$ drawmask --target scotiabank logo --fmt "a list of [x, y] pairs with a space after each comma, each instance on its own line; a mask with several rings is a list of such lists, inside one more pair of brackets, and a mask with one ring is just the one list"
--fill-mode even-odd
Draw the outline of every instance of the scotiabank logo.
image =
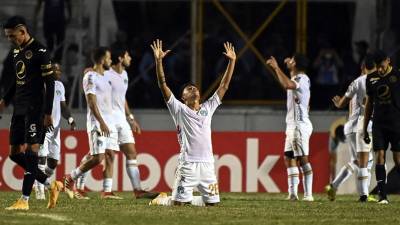
[[[218, 178], [220, 191], [225, 192], [287, 192], [287, 175], [283, 160], [284, 132], [214, 132], [212, 136], [215, 159], [215, 168]], [[179, 150], [176, 133], [172, 131], [164, 131], [160, 132], [145, 132], [136, 137], [136, 146], [138, 153], [138, 160], [140, 167], [143, 188], [160, 191], [170, 191], [173, 185]], [[62, 131], [62, 147], [61, 160], [56, 172], [57, 179], [61, 179], [64, 174], [68, 173], [78, 165], [83, 157], [89, 151], [86, 131]], [[314, 191], [320, 192], [328, 181], [328, 135], [324, 133], [315, 133], [310, 140], [311, 160], [314, 172]], [[23, 176], [23, 171], [8, 158], [8, 152], [3, 150], [8, 148], [8, 131], [4, 130], [0, 132], [0, 145], [1, 151], [0, 165], [1, 169], [0, 190], [20, 190]], [[113, 190], [126, 191], [132, 190], [131, 184], [125, 169], [125, 157], [119, 152], [114, 165]], [[102, 166], [99, 166], [89, 173], [86, 187], [91, 190], [99, 192], [102, 188]]]

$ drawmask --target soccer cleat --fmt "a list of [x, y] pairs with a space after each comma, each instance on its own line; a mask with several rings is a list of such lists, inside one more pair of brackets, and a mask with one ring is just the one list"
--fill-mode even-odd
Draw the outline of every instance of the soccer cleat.
[[383, 198], [384, 199], [378, 199], [380, 200], [376, 203], [379, 204], [389, 204], [388, 200]]
[[362, 195], [361, 197], [360, 195], [359, 202], [364, 203], [368, 201], [368, 199], [367, 195]]
[[167, 193], [163, 192], [160, 192], [157, 197], [150, 201], [149, 204], [150, 205], [159, 205], [159, 200], [163, 198], [167, 198], [168, 197]]
[[40, 184], [36, 181], [35, 181], [36, 183], [34, 184], [35, 198], [38, 200], [45, 200], [46, 198], [45, 196], [44, 185]]
[[69, 174], [65, 176], [64, 176], [63, 180], [63, 184], [64, 186], [63, 191], [66, 192], [66, 193], [70, 199], [73, 199], [74, 197], [74, 181]]
[[303, 201], [313, 202], [314, 200], [313, 196], [304, 196], [302, 200]]
[[286, 200], [291, 201], [295, 201], [299, 200], [298, 196], [293, 194], [289, 194], [287, 198], [286, 199]]
[[370, 202], [378, 202], [378, 201], [374, 196], [370, 195], [369, 197], [368, 195], [367, 201]]
[[104, 199], [109, 199], [120, 200], [124, 199], [121, 197], [114, 194], [116, 193], [112, 192], [102, 192], [101, 194], [101, 198]]
[[90, 198], [88, 197], [86, 192], [82, 190], [77, 190], [75, 191], [74, 192], [74, 198], [80, 200], [89, 200]]
[[157, 197], [160, 193], [155, 192], [151, 192], [142, 190], [135, 190], [134, 193], [135, 198], [138, 199], [153, 199]]
[[329, 200], [331, 201], [335, 201], [336, 197], [336, 191], [332, 186], [331, 184], [327, 185], [325, 188], [325, 192], [327, 193], [328, 197]]
[[9, 207], [5, 208], [5, 210], [29, 210], [29, 205], [28, 201], [21, 198], [17, 200], [14, 204]]
[[58, 181], [53, 181], [50, 186], [49, 193], [49, 201], [47, 207], [48, 208], [55, 208], [59, 195], [60, 191], [64, 190], [63, 189], [63, 185], [62, 182]]

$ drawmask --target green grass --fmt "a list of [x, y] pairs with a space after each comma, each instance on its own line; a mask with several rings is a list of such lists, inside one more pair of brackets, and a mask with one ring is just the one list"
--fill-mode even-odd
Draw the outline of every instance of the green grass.
[[356, 202], [358, 196], [352, 195], [338, 196], [337, 202], [329, 202], [324, 195], [315, 195], [316, 202], [290, 202], [283, 200], [287, 195], [281, 194], [274, 194], [256, 193], [252, 194], [236, 193], [221, 193], [221, 205], [214, 207], [202, 207], [184, 206], [178, 207], [148, 206], [148, 200], [135, 200], [130, 193], [119, 193], [125, 200], [101, 200], [98, 193], [90, 193], [91, 200], [86, 201], [70, 200], [62, 193], [57, 208], [50, 210], [45, 209], [47, 202], [31, 199], [30, 204], [30, 210], [26, 212], [11, 212], [3, 209], [10, 205], [19, 197], [20, 193], [16, 192], [0, 192], [0, 224], [6, 224], [10, 225], [17, 224], [54, 224], [73, 224], [77, 225], [92, 224], [100, 225], [111, 224], [115, 225], [142, 224], [150, 225], [157, 224], [169, 225], [178, 224], [214, 225], [219, 224], [314, 224], [400, 224], [400, 196], [389, 196], [391, 201], [389, 205], [379, 205], [375, 203], [367, 203], [363, 204]]

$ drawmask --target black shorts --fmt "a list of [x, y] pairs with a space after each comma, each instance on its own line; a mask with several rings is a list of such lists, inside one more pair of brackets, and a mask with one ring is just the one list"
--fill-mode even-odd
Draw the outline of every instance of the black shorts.
[[385, 150], [388, 148], [390, 142], [391, 147], [391, 151], [398, 152], [400, 152], [400, 129], [391, 128], [378, 126], [373, 126], [372, 132], [373, 140], [372, 138], [373, 143], [373, 147], [374, 151]]
[[45, 136], [45, 130], [43, 124], [44, 118], [44, 114], [42, 113], [29, 112], [25, 115], [13, 115], [11, 122], [10, 131], [10, 136], [9, 140], [11, 145], [18, 145], [27, 143], [28, 144], [43, 144]]

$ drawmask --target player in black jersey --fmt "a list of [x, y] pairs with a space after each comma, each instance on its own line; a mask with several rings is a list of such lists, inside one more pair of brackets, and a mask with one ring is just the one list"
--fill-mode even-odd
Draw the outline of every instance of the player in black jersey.
[[15, 70], [15, 82], [0, 100], [0, 111], [13, 100], [14, 109], [10, 129], [10, 159], [26, 170], [25, 171], [22, 189], [22, 197], [6, 210], [28, 210], [29, 206], [28, 202], [35, 179], [44, 184], [51, 190], [48, 207], [51, 208], [55, 206], [58, 195], [58, 191], [62, 188], [62, 182], [54, 182], [50, 184], [46, 175], [38, 169], [38, 155], [39, 147], [43, 142], [45, 133], [47, 129], [52, 129], [52, 120], [51, 116], [54, 92], [54, 81], [53, 72], [48, 52], [42, 44], [29, 35], [24, 17], [15, 16], [8, 19], [3, 25], [4, 32], [9, 41], [14, 45], [12, 62]]
[[383, 204], [388, 204], [387, 197], [385, 189], [386, 181], [385, 156], [385, 152], [390, 143], [396, 170], [400, 173], [400, 87], [400, 71], [390, 66], [390, 59], [384, 52], [379, 50], [375, 54], [375, 61], [377, 65], [377, 72], [368, 75], [366, 82], [367, 99], [366, 104], [364, 126], [364, 138], [366, 142], [370, 141], [368, 136], [367, 127], [368, 122], [372, 115], [373, 125], [372, 129], [373, 143], [373, 148], [376, 154], [376, 178], [378, 186], [378, 190], [380, 199], [378, 203]]

